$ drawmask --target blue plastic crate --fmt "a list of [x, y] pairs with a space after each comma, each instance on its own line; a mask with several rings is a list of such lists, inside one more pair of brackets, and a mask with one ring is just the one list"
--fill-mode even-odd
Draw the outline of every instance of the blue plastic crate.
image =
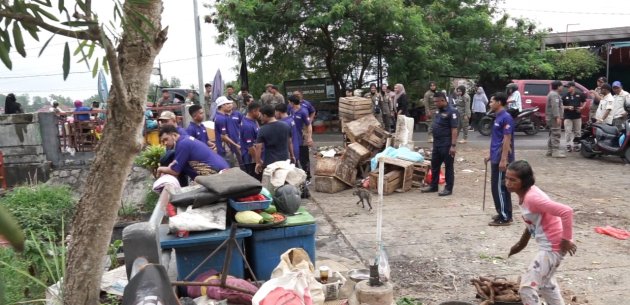
[[[230, 229], [222, 231], [212, 231], [195, 233], [191, 233], [190, 236], [183, 238], [178, 238], [173, 235], [166, 235], [164, 231], [160, 229], [160, 245], [162, 249], [175, 249], [177, 269], [178, 273], [177, 280], [183, 280], [193, 270], [211, 253], [230, 237]], [[223, 267], [227, 248], [224, 248], [219, 251], [188, 279], [192, 281], [199, 274], [212, 269], [221, 272]], [[237, 249], [233, 249], [229, 270], [229, 274], [240, 278], [244, 278], [245, 270], [243, 260]], [[252, 230], [244, 228], [238, 228], [236, 234], [236, 240], [243, 249], [244, 238], [251, 236]]]
[[251, 237], [246, 238], [247, 258], [258, 280], [266, 280], [270, 279], [271, 274], [280, 261], [280, 256], [285, 252], [291, 248], [303, 248], [309, 255], [312, 262], [315, 263], [315, 244], [316, 224], [303, 225], [260, 230], [253, 231]]
[[261, 201], [239, 202], [232, 199], [228, 199], [229, 203], [229, 204], [234, 210], [238, 211], [242, 211], [261, 210], [267, 209], [272, 201], [273, 200], [266, 196], [267, 200]]

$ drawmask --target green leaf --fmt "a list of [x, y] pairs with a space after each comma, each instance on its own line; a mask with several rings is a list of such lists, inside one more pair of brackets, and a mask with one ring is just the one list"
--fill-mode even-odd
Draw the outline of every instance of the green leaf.
[[77, 56], [81, 51], [87, 44], [87, 40], [82, 40], [77, 47], [73, 53], [73, 56]]
[[96, 25], [99, 23], [92, 21], [68, 21], [64, 22], [61, 22], [61, 24], [66, 26], [73, 27], [78, 27], [85, 26]]
[[94, 52], [96, 43], [94, 42], [92, 42], [92, 44], [90, 46], [87, 57], [90, 58], [91, 58]]
[[11, 244], [16, 250], [22, 251], [24, 247], [24, 235], [21, 230], [16, 220], [11, 215], [7, 209], [0, 205], [0, 235], [4, 236]]
[[96, 77], [96, 76], [98, 72], [99, 63], [99, 59], [97, 58], [94, 63], [94, 64], [92, 68], [92, 76], [93, 78]]
[[4, 43], [0, 43], [0, 59], [9, 70], [12, 70], [12, 64], [11, 60], [9, 56], [9, 50]]
[[57, 17], [41, 8], [42, 7], [38, 7], [37, 11], [49, 19], [53, 21], [59, 21]]
[[105, 55], [102, 59], [102, 64], [101, 64], [103, 68], [104, 69], [106, 74], [109, 74], [109, 66], [108, 61], [106, 56]]
[[64, 11], [65, 9], [66, 11], [64, 0], [58, 0], [58, 8], [60, 13]]
[[153, 24], [147, 17], [140, 13], [134, 10], [132, 10], [132, 13], [137, 17], [145, 24], [149, 26], [152, 30], [155, 30], [155, 26]]
[[27, 23], [22, 23], [23, 28], [27, 30], [32, 37], [37, 41], [39, 41], [39, 37], [38, 37], [37, 33], [39, 30], [37, 27], [31, 24]]
[[20, 27], [19, 26], [18, 22], [14, 22], [13, 25], [13, 36], [15, 47], [17, 51], [22, 57], [26, 57], [26, 52], [24, 47], [24, 43], [22, 35], [22, 31]]
[[70, 52], [69, 45], [66, 41], [64, 49], [63, 66], [62, 64], [63, 72], [63, 79], [66, 80], [69, 74], [70, 66]]
[[53, 34], [46, 42], [41, 49], [38, 55], [38, 57], [41, 56], [41, 55], [50, 42], [55, 36], [55, 34]]

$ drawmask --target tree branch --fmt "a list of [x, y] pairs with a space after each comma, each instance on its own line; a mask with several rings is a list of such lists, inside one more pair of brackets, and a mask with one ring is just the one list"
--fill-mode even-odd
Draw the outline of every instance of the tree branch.
[[123, 86], [124, 82], [119, 64], [116, 50], [112, 43], [109, 39], [105, 37], [105, 41], [102, 42], [103, 46], [105, 47], [106, 55], [109, 65], [112, 79], [112, 83], [116, 96], [119, 101], [126, 101], [126, 95]]
[[11, 19], [25, 23], [33, 24], [46, 30], [52, 33], [68, 37], [73, 38], [84, 40], [98, 40], [99, 36], [94, 33], [87, 30], [78, 31], [74, 31], [60, 28], [56, 26], [48, 24], [42, 20], [36, 18], [30, 15], [24, 14], [13, 13], [5, 10], [0, 10], [0, 17]]

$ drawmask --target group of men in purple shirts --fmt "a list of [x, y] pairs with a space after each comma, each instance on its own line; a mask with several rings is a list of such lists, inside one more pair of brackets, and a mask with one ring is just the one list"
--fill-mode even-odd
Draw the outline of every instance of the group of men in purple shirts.
[[275, 162], [288, 160], [304, 169], [310, 179], [309, 147], [312, 143], [312, 130], [311, 123], [315, 115], [315, 109], [310, 102], [303, 99], [301, 92], [297, 91], [287, 100], [290, 102], [273, 105], [262, 105], [253, 101], [248, 103], [246, 115], [234, 109], [232, 101], [223, 96], [216, 100], [217, 111], [214, 120], [215, 142], [211, 141], [203, 122], [205, 118], [203, 108], [197, 105], [189, 106], [189, 113], [193, 119], [186, 130], [177, 126], [176, 117], [171, 111], [163, 111], [158, 120], [160, 124], [160, 140], [167, 148], [167, 155], [161, 161], [161, 165], [158, 169], [158, 174], [169, 174], [177, 176], [187, 176], [193, 179], [198, 175], [212, 174], [227, 168], [237, 166], [260, 180], [263, 168]]

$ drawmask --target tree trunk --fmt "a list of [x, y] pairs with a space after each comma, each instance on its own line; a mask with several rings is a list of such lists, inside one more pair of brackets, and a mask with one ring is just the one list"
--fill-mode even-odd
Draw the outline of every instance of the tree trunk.
[[[78, 203], [72, 224], [72, 239], [69, 246], [66, 271], [63, 286], [63, 297], [65, 305], [99, 305], [100, 283], [103, 272], [102, 263], [108, 247], [112, 231], [120, 205], [123, 188], [134, 158], [142, 147], [143, 111], [153, 63], [165, 40], [167, 30], [161, 30], [162, 1], [155, 0], [145, 4], [124, 4], [123, 11], [126, 18], [140, 26], [152, 41], [145, 41], [142, 35], [127, 23], [123, 26], [124, 33], [116, 50], [111, 47], [107, 51], [107, 57], [112, 73], [112, 84], [114, 89], [109, 99], [108, 120], [85, 186], [84, 192]], [[152, 27], [144, 23], [133, 14], [141, 14], [151, 21]]]

